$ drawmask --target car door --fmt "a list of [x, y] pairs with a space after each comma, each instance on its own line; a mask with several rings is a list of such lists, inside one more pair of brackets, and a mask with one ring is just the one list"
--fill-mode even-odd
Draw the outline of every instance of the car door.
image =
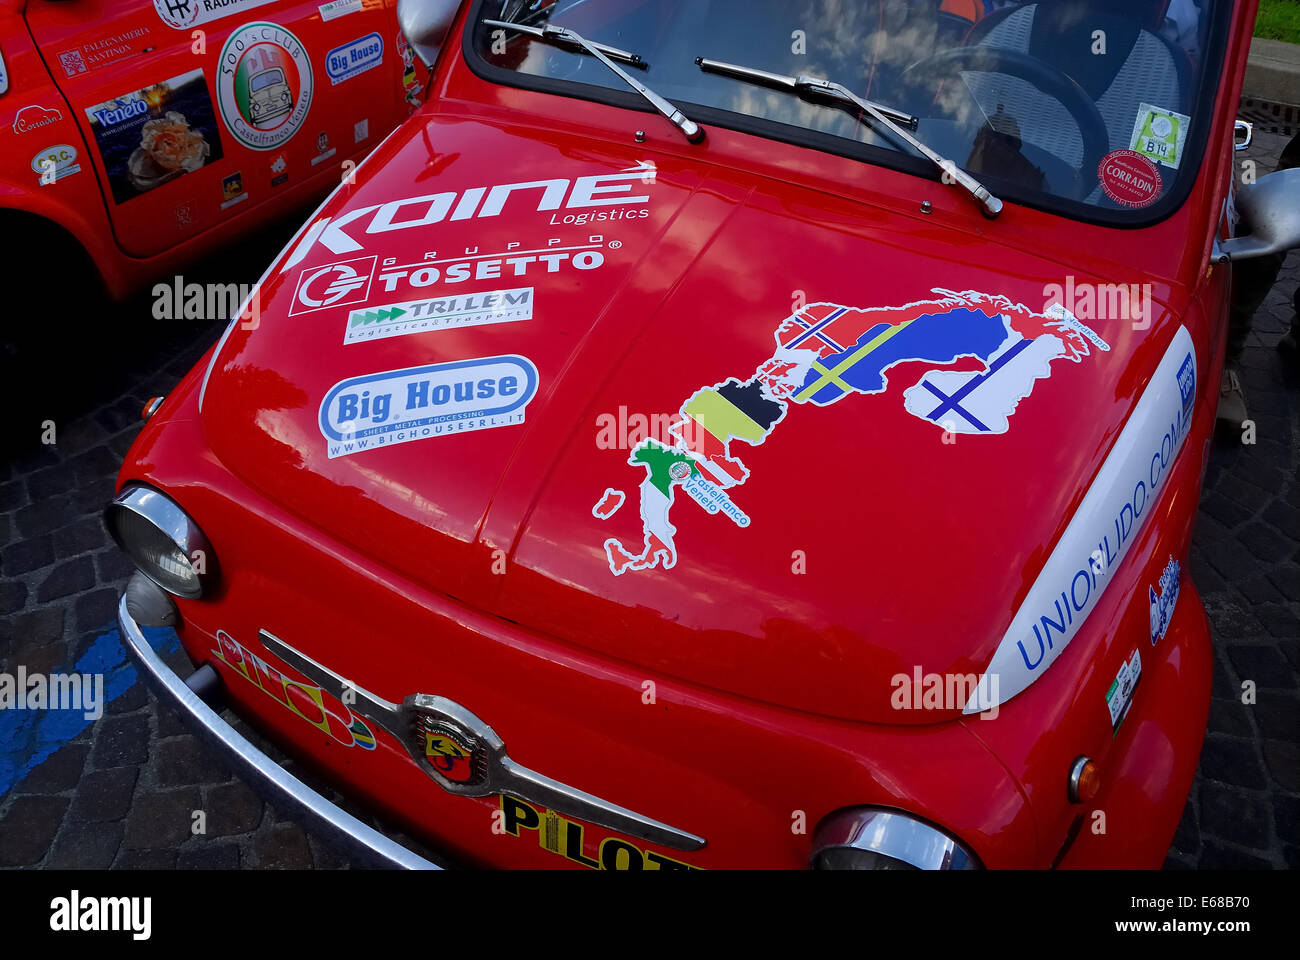
[[285, 196], [305, 181], [315, 181], [323, 192], [339, 181], [346, 160], [356, 161], [407, 115], [405, 66], [399, 45], [394, 0], [331, 0], [324, 2], [264, 0], [31, 0], [26, 14], [32, 37], [80, 128], [103, 193], [116, 242], [129, 256], [150, 257]]

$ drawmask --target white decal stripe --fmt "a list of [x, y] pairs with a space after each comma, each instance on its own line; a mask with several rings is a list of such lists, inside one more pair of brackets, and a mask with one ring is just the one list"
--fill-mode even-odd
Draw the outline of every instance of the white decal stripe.
[[[1007, 701], [1041, 677], [1078, 632], [1099, 601], [1114, 572], [1148, 520], [1190, 428], [1195, 399], [1196, 349], [1186, 328], [1180, 327], [1150, 382], [1076, 512], [1013, 619], [963, 712], [977, 714]], [[990, 676], [996, 676], [995, 694], [988, 696]]]

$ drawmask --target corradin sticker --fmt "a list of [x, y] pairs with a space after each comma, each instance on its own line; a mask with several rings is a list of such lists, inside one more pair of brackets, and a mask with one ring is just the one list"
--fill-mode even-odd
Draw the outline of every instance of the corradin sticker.
[[522, 356], [506, 355], [391, 371], [348, 379], [331, 388], [321, 403], [319, 423], [331, 459], [407, 442], [524, 423], [526, 406], [537, 392], [538, 374], [532, 362]]

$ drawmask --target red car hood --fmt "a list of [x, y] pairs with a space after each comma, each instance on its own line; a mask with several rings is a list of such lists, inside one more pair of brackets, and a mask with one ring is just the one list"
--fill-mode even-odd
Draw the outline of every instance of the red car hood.
[[1144, 380], [1140, 334], [1129, 321], [1079, 325], [1038, 313], [1068, 269], [998, 243], [1014, 235], [1010, 216], [980, 237], [823, 193], [626, 147], [525, 133], [471, 119], [408, 123], [312, 227], [263, 286], [260, 321], [236, 326], [218, 354], [204, 391], [202, 422], [216, 454], [245, 481], [386, 566], [497, 615], [654, 671], [790, 707], [852, 719], [902, 723], [937, 718], [889, 709], [895, 675], [980, 672], [1101, 462]]

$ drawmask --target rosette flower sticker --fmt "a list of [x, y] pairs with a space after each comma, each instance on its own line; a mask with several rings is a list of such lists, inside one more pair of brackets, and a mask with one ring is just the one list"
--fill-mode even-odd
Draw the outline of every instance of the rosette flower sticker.
[[144, 124], [141, 133], [141, 144], [132, 155], [129, 164], [131, 178], [137, 189], [147, 190], [172, 177], [199, 169], [207, 162], [210, 148], [201, 132], [191, 130], [185, 116], [177, 111], [170, 111], [162, 118], [151, 120]]

